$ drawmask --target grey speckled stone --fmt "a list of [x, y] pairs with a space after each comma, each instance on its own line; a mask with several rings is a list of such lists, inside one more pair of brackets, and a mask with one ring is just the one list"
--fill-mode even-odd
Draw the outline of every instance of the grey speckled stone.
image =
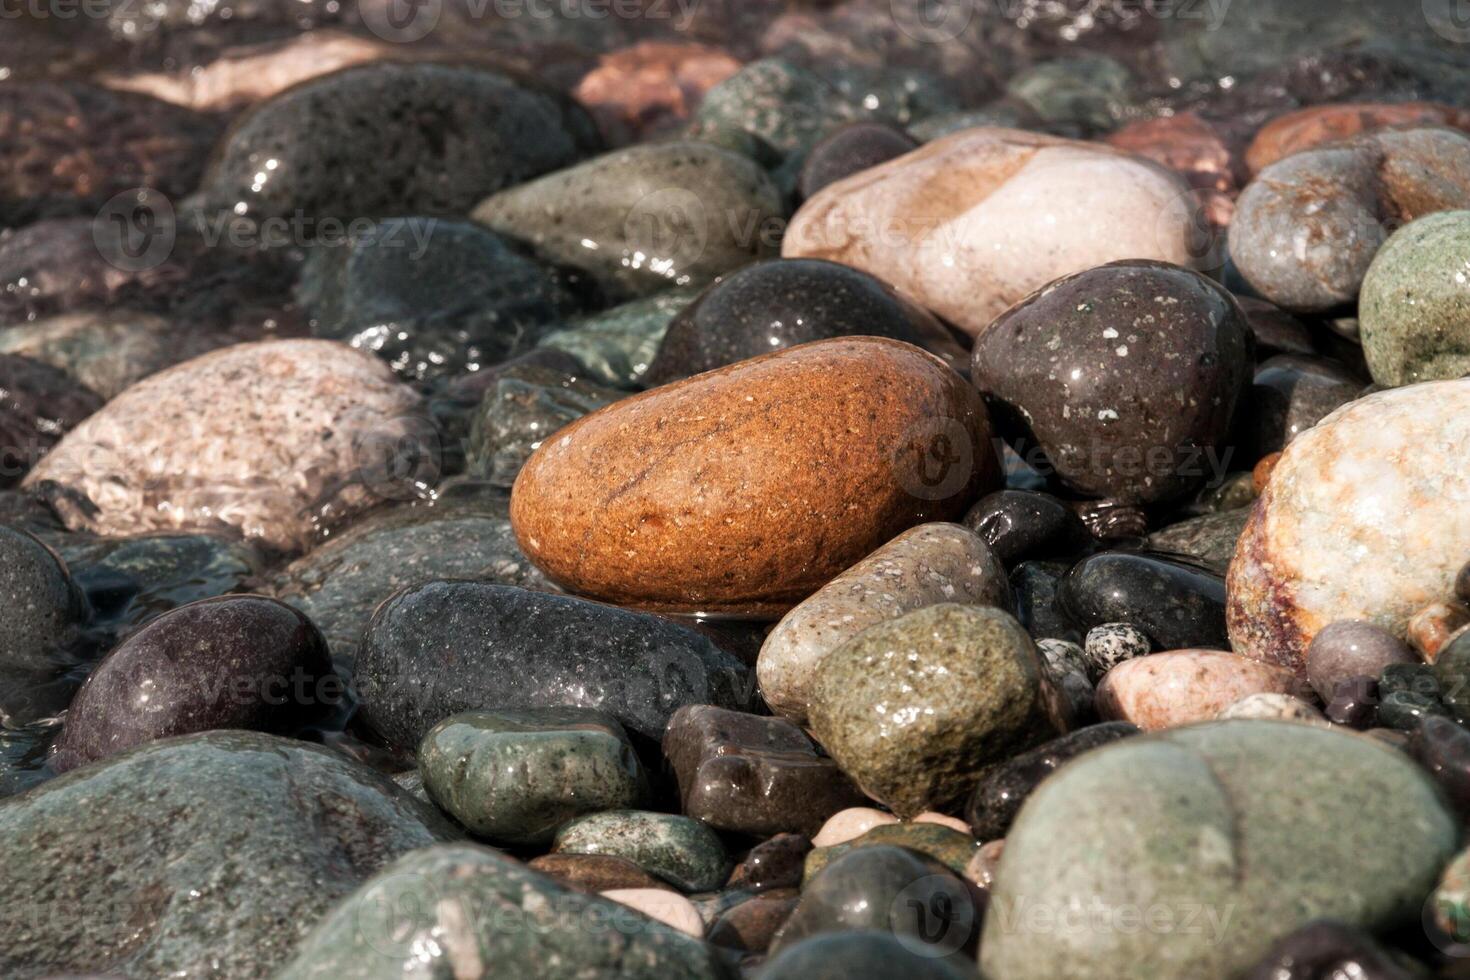
[[771, 631], [761, 648], [757, 666], [762, 693], [773, 711], [800, 723], [806, 719], [812, 690], [827, 655], [872, 625], [891, 620], [913, 610], [942, 602], [974, 603], [1011, 609], [1012, 596], [1006, 573], [998, 558], [977, 534], [957, 524], [933, 523], [918, 526], [902, 533], [835, 578], [790, 611]]
[[436, 725], [425, 737], [418, 750], [419, 766], [428, 795], [469, 830], [490, 840], [516, 844], [549, 843], [560, 824], [587, 813], [644, 805], [649, 787], [641, 764], [620, 723], [599, 711], [577, 708], [545, 708], [520, 711], [475, 711], [456, 714]]
[[527, 367], [499, 379], [485, 395], [474, 416], [465, 452], [468, 474], [509, 489], [527, 459], [552, 434], [579, 418], [622, 397], [624, 392], [595, 384], [581, 376], [584, 372], [570, 373], [542, 367]]
[[17, 979], [72, 971], [103, 970], [142, 980], [163, 976], [247, 978], [271, 975], [331, 905], [399, 854], [456, 836], [446, 821], [372, 770], [321, 748], [272, 736], [234, 732], [213, 732], [149, 745], [58, 778], [22, 796], [0, 803], [0, 856], [9, 884], [27, 894], [27, 901], [0, 906], [0, 973]]
[[1126, 622], [1101, 624], [1089, 630], [1085, 639], [1084, 648], [1089, 675], [1094, 682], [1099, 681], [1112, 668], [1123, 661], [1147, 655], [1152, 649], [1152, 642], [1145, 632]]
[[319, 926], [277, 980], [427, 980], [444, 977], [524, 978], [538, 975], [576, 977], [624, 976], [649, 980], [723, 980], [728, 974], [713, 948], [616, 903], [576, 891], [492, 849], [460, 844], [421, 849], [397, 861], [343, 902]]
[[1044, 62], [1017, 75], [1008, 85], [1008, 94], [1032, 107], [1044, 123], [1052, 127], [1072, 127], [1084, 134], [1104, 133], [1112, 130], [1127, 117], [1137, 98], [1129, 71], [1122, 63], [1106, 55], [1086, 53]]
[[[1134, 976], [1183, 976], [1211, 980], [1240, 976], [1275, 941], [1312, 919], [1333, 918], [1373, 931], [1414, 922], [1440, 868], [1456, 850], [1459, 829], [1430, 780], [1407, 756], [1373, 740], [1299, 724], [1231, 720], [1130, 739], [1089, 753], [1048, 779], [1031, 795], [1006, 838], [1005, 853], [993, 885], [981, 948], [981, 967], [986, 975], [1013, 980]], [[1128, 928], [1140, 920], [1121, 914], [1136, 908], [1147, 922], [1168, 921], [1171, 928]], [[1100, 913], [1067, 916], [1080, 894]], [[1187, 914], [1198, 928], [1182, 928]]]
[[743, 69], [707, 92], [690, 129], [701, 138], [718, 138], [727, 131], [744, 132], [759, 139], [779, 156], [802, 155], [822, 137], [848, 123], [869, 118], [871, 114], [822, 78], [784, 60], [771, 58], [747, 64]]
[[1164, 527], [1148, 536], [1148, 547], [1155, 551], [1182, 555], [1202, 564], [1223, 577], [1235, 552], [1236, 543], [1250, 516], [1250, 508], [1246, 506], [1200, 516]]
[[556, 853], [613, 855], [631, 860], [647, 871], [689, 892], [719, 888], [730, 870], [730, 861], [720, 838], [702, 822], [684, 816], [635, 810], [613, 810], [586, 816], [567, 823], [557, 832], [553, 849]]
[[742, 156], [706, 143], [677, 141], [641, 145], [611, 153], [489, 197], [475, 208], [471, 217], [496, 231], [529, 243], [545, 259], [585, 271], [613, 297], [634, 298], [674, 286], [706, 283], [722, 272], [776, 251], [783, 209], [775, 187], [759, 167]]
[[1279, 451], [1303, 432], [1315, 425], [1334, 410], [1357, 397], [1364, 390], [1365, 382], [1337, 362], [1322, 358], [1293, 355], [1278, 355], [1258, 363], [1253, 380], [1253, 387], [1247, 402], [1254, 427], [1249, 434], [1255, 440], [1250, 449], [1257, 456]]
[[78, 639], [88, 614], [86, 601], [73, 582], [66, 566], [55, 554], [30, 533], [0, 524], [0, 598], [6, 611], [4, 626], [0, 633], [0, 671], [8, 675], [52, 673], [68, 665], [67, 648]]
[[874, 626], [826, 656], [813, 690], [810, 719], [813, 732], [840, 765], [867, 793], [905, 817], [953, 805], [969, 792], [986, 768], [1057, 733], [1058, 721], [1051, 716], [1053, 695], [1032, 642], [1016, 620], [1000, 609], [946, 603], [932, 606]]
[[691, 286], [671, 289], [570, 322], [542, 338], [540, 346], [564, 351], [576, 357], [599, 382], [619, 388], [634, 389], [644, 387], [644, 380], [672, 319], [699, 294], [700, 288]]
[[1391, 235], [1377, 253], [1364, 278], [1359, 307], [1362, 348], [1374, 381], [1384, 387], [1461, 377], [1470, 371], [1470, 210], [1437, 212], [1412, 222]]
[[577, 706], [606, 710], [633, 732], [659, 739], [672, 713], [686, 703], [705, 703], [740, 709], [753, 694], [748, 668], [700, 634], [658, 617], [579, 599], [478, 582], [434, 582], [404, 590], [379, 606], [365, 634], [356, 665], [362, 719], [394, 746], [414, 747], [434, 724], [461, 710]]
[[362, 523], [289, 565], [272, 580], [272, 594], [304, 611], [322, 630], [337, 663], [349, 667], [376, 606], [400, 589], [442, 579], [473, 579], [545, 591], [557, 591], [521, 553], [506, 518], [488, 513], [440, 514], [433, 510], [422, 512], [412, 511]]

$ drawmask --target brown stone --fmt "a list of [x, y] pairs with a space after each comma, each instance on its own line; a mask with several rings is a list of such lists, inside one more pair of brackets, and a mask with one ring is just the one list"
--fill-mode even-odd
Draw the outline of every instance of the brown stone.
[[1245, 154], [1245, 162], [1252, 176], [1271, 164], [1291, 154], [1370, 131], [1394, 126], [1443, 124], [1470, 131], [1470, 110], [1426, 102], [1411, 102], [1402, 104], [1352, 103], [1313, 106], [1278, 117], [1260, 129]]
[[610, 890], [643, 889], [674, 890], [672, 886], [649, 874], [631, 860], [611, 855], [558, 853], [540, 856], [528, 862], [528, 867], [556, 879], [568, 887], [594, 894]]
[[814, 342], [725, 367], [617, 402], [568, 426], [536, 450], [512, 488], [511, 521], [522, 550], [548, 575], [572, 591], [607, 601], [665, 611], [775, 616], [903, 530], [926, 521], [954, 519], [979, 494], [1000, 481], [986, 411], [973, 389], [939, 359], [903, 342], [865, 337]]
[[1448, 642], [1470, 623], [1470, 608], [1461, 602], [1450, 600], [1430, 604], [1411, 617], [1406, 626], [1406, 639], [1426, 662], [1433, 663]]
[[757, 953], [765, 952], [776, 933], [789, 917], [799, 900], [799, 891], [793, 887], [765, 892], [734, 906], [720, 916], [710, 928], [707, 938], [714, 945]]
[[1290, 670], [1223, 651], [1194, 649], [1158, 653], [1127, 660], [1110, 670], [1097, 687], [1097, 711], [1104, 720], [1128, 721], [1149, 732], [1213, 719], [1222, 711], [1250, 694], [1265, 693], [1295, 694], [1306, 689]]
[[805, 857], [813, 848], [812, 840], [798, 834], [785, 833], [776, 835], [752, 848], [741, 862], [733, 870], [727, 883], [730, 888], [742, 887], [754, 891], [798, 887], [801, 883]]
[[1242, 163], [1217, 128], [1193, 112], [1181, 112], [1174, 115], [1141, 120], [1129, 124], [1105, 137], [1104, 142], [1114, 147], [1152, 160], [1179, 173], [1194, 190], [1207, 220], [1219, 227], [1228, 225], [1241, 182]]
[[1282, 452], [1278, 451], [1266, 455], [1259, 460], [1252, 470], [1252, 487], [1257, 496], [1263, 492], [1269, 481], [1271, 473], [1281, 458]]
[[741, 69], [740, 62], [719, 49], [694, 43], [644, 42], [602, 55], [597, 65], [577, 85], [574, 95], [592, 114], [610, 145], [621, 145], [639, 141], [655, 131], [665, 130], [689, 117], [707, 91]]

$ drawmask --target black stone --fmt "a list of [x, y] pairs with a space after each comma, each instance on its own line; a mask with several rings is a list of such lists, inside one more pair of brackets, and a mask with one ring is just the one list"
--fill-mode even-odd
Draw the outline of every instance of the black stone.
[[977, 839], [987, 841], [1004, 837], [1022, 804], [1043, 780], [1063, 764], [1090, 750], [1138, 733], [1138, 727], [1126, 722], [1108, 722], [1079, 729], [1011, 758], [988, 772], [978, 784], [967, 802], [964, 815]]
[[17, 482], [72, 428], [102, 407], [104, 399], [62, 371], [48, 364], [19, 355], [0, 354], [0, 488]]
[[1410, 974], [1395, 964], [1370, 936], [1346, 924], [1330, 920], [1321, 920], [1302, 927], [1278, 941], [1248, 975], [1248, 980], [1330, 980], [1347, 977], [1357, 980], [1410, 980]]
[[800, 200], [809, 198], [828, 185], [917, 149], [919, 144], [907, 134], [889, 125], [875, 122], [855, 122], [840, 129], [815, 144], [806, 157], [797, 180], [797, 193]]
[[98, 664], [73, 700], [51, 763], [57, 771], [66, 771], [153, 740], [215, 729], [244, 729], [286, 734], [331, 714], [343, 695], [342, 684], [333, 674], [325, 642], [313, 624], [297, 610], [264, 596], [242, 595], [201, 600], [163, 614], [127, 638]]
[[1058, 601], [1069, 616], [1086, 629], [1109, 622], [1127, 622], [1146, 632], [1161, 651], [1191, 648], [1230, 649], [1225, 620], [1225, 581], [1203, 566], [1140, 552], [1105, 552], [1088, 557], [1076, 565], [1058, 584]]
[[1447, 707], [1462, 721], [1470, 719], [1470, 634], [1463, 634], [1439, 651], [1432, 669], [1433, 675], [1437, 681], [1438, 693]]
[[1361, 730], [1365, 730], [1377, 724], [1377, 708], [1380, 701], [1377, 679], [1369, 677], [1359, 677], [1340, 681], [1325, 708], [1324, 713], [1328, 720], [1334, 723]]
[[[857, 269], [818, 259], [788, 259], [755, 263], [717, 280], [673, 319], [644, 380], [649, 388], [763, 354], [812, 341], [848, 335], [883, 336], [954, 353], [959, 350], [944, 328], [931, 314], [903, 298], [883, 282]], [[962, 355], [950, 361], [963, 368]]]
[[1067, 562], [1027, 561], [1019, 565], [1011, 572], [1010, 580], [1017, 602], [1016, 614], [1021, 623], [1035, 640], [1054, 638], [1081, 644], [1085, 633], [1066, 613], [1058, 600], [1057, 592], [1059, 584], [1069, 570]]
[[1256, 368], [1251, 396], [1246, 402], [1250, 407], [1251, 445], [1256, 456], [1279, 451], [1298, 435], [1313, 426], [1333, 410], [1355, 399], [1364, 387], [1364, 382], [1336, 362], [1324, 359], [1294, 355], [1278, 355], [1263, 362]]
[[1397, 691], [1384, 695], [1377, 709], [1377, 725], [1403, 732], [1412, 732], [1418, 729], [1423, 721], [1434, 717], [1449, 718], [1449, 711], [1438, 699], [1408, 691]]
[[1470, 817], [1470, 731], [1446, 717], [1434, 715], [1424, 717], [1410, 736], [1410, 753], [1431, 775], [1462, 818]]
[[1007, 489], [990, 494], [978, 501], [964, 517], [963, 523], [985, 540], [1008, 567], [1026, 558], [1070, 557], [1090, 543], [1091, 537], [1083, 523], [1069, 506], [1052, 496], [1043, 493]]
[[730, 888], [738, 887], [758, 892], [771, 889], [797, 888], [802, 884], [805, 856], [812, 851], [811, 841], [803, 835], [791, 833], [780, 833], [753, 847], [733, 871], [728, 882]]
[[64, 704], [69, 686], [56, 687], [60, 677], [83, 660], [84, 628], [90, 614], [85, 598], [59, 557], [34, 536], [17, 528], [0, 525], [0, 607], [5, 610], [0, 633], [0, 715], [8, 727], [42, 718]]
[[583, 369], [573, 372], [527, 366], [505, 374], [485, 396], [474, 416], [465, 449], [466, 464], [469, 475], [503, 487], [511, 487], [526, 461], [540, 444], [566, 425], [625, 396], [625, 392], [593, 383]]
[[415, 747], [429, 728], [447, 716], [466, 710], [574, 705], [605, 710], [630, 730], [653, 739], [660, 738], [672, 714], [684, 704], [710, 704], [743, 710], [753, 693], [749, 669], [701, 635], [659, 617], [574, 598], [476, 582], [436, 582], [403, 590], [380, 605], [365, 633], [356, 665], [362, 719], [392, 747]]

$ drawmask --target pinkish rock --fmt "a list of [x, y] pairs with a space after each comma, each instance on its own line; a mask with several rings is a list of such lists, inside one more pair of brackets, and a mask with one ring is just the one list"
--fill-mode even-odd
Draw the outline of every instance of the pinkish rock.
[[648, 41], [602, 55], [598, 63], [578, 84], [573, 95], [590, 111], [610, 145], [621, 145], [641, 140], [652, 133], [667, 129], [689, 118], [707, 91], [741, 69], [740, 62], [721, 50], [701, 44]]
[[1248, 695], [1264, 693], [1294, 694], [1301, 686], [1290, 670], [1223, 651], [1194, 649], [1159, 653], [1124, 661], [1109, 671], [1097, 687], [1097, 711], [1104, 720], [1128, 721], [1149, 732], [1210, 720]]

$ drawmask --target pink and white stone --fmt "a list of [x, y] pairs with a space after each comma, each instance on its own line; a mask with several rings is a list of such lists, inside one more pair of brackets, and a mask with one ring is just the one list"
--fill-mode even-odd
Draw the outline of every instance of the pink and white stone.
[[609, 889], [600, 893], [603, 897], [633, 909], [671, 928], [697, 938], [704, 935], [704, 924], [695, 906], [684, 896], [672, 891], [650, 888]]
[[1343, 406], [1288, 445], [1241, 536], [1227, 578], [1229, 636], [1235, 652], [1303, 672], [1307, 645], [1322, 627], [1339, 620], [1368, 620], [1405, 639], [1410, 618], [1418, 611], [1453, 594], [1454, 577], [1470, 552], [1470, 481], [1459, 452], [1470, 443], [1470, 378], [1407, 386], [1379, 392]]
[[1097, 687], [1097, 709], [1101, 719], [1131, 722], [1146, 731], [1156, 731], [1215, 719], [1221, 712], [1249, 695], [1266, 693], [1293, 694], [1304, 687], [1289, 670], [1222, 651], [1193, 649], [1158, 653], [1127, 660], [1109, 670]]
[[900, 819], [891, 813], [874, 808], [864, 807], [855, 807], [841, 810], [826, 821], [812, 840], [813, 847], [818, 848], [827, 847], [848, 842], [859, 837], [878, 826], [898, 823]]
[[783, 256], [823, 258], [859, 268], [881, 278], [974, 336], [1018, 300], [1055, 279], [1116, 260], [1147, 258], [1193, 267], [1199, 265], [1203, 243], [1195, 219], [1199, 204], [1181, 176], [1150, 160], [1102, 145], [1016, 130], [982, 127], [950, 134], [905, 155], [823, 188], [797, 211], [783, 241]]

